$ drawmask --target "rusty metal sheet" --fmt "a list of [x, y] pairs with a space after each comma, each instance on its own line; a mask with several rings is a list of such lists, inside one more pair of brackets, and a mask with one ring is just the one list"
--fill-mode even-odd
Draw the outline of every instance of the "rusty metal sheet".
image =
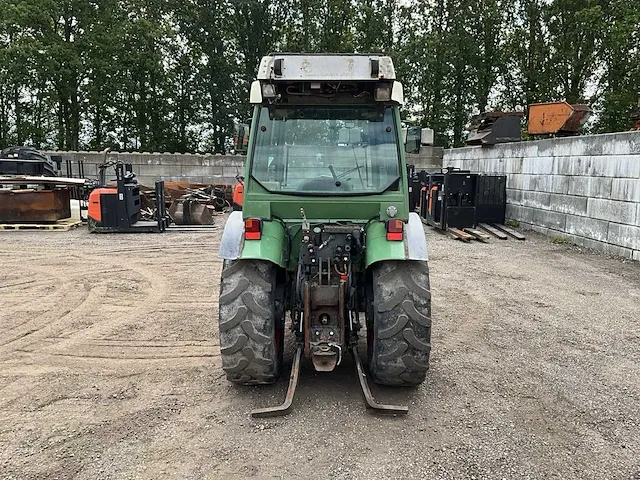
[[0, 189], [0, 223], [31, 223], [54, 222], [71, 216], [70, 203], [70, 188], [58, 188], [51, 190], [43, 190], [39, 191], [31, 190], [14, 190]]
[[213, 225], [214, 221], [212, 211], [214, 211], [214, 207], [203, 204], [195, 200], [174, 200], [169, 209], [169, 214], [176, 225]]

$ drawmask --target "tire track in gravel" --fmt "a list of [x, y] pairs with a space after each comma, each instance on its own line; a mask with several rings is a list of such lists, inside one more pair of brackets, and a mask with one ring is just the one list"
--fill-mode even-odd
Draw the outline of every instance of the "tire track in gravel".
[[[47, 346], [47, 350], [66, 346], [72, 350], [74, 341], [100, 334], [100, 332], [114, 328], [127, 321], [126, 314], [118, 317], [125, 317], [119, 321], [106, 317], [96, 323], [77, 329], [72, 328], [74, 323], [80, 323], [101, 310], [107, 291], [107, 286], [101, 283], [86, 290], [86, 273], [75, 270], [71, 276], [60, 272], [51, 278], [51, 269], [43, 265], [31, 268], [30, 275], [49, 275], [51, 284], [58, 285], [58, 290], [45, 297], [37, 300], [38, 304], [43, 306], [47, 309], [35, 318], [5, 331], [0, 334], [0, 359], [13, 351], [26, 349], [29, 344], [40, 340], [53, 338], [57, 339], [59, 334], [71, 328], [71, 338], [60, 338], [56, 344]], [[161, 277], [145, 268], [128, 266], [124, 268], [101, 269], [91, 271], [89, 280], [96, 279], [104, 281], [126, 272], [134, 272], [150, 285], [144, 302], [134, 308], [136, 312], [146, 313], [161, 300], [167, 289], [166, 284]], [[51, 318], [54, 311], [59, 311], [64, 306], [63, 315]], [[91, 260], [95, 261], [94, 257], [88, 258], [78, 258], [84, 262]], [[84, 283], [85, 289], [76, 288], [78, 283]]]
[[[23, 324], [18, 328], [11, 331], [12, 335], [7, 338], [2, 338], [0, 346], [0, 359], [11, 352], [20, 349], [25, 349], [29, 344], [42, 339], [55, 337], [57, 333], [61, 332], [83, 312], [88, 311], [97, 304], [102, 292], [97, 292], [95, 288], [88, 291], [81, 291], [75, 290], [73, 294], [78, 294], [77, 298], [74, 306], [64, 311], [63, 315], [43, 323], [42, 320], [47, 318], [53, 311], [49, 309], [44, 314], [30, 322]], [[69, 302], [70, 294], [63, 299], [65, 303]]]
[[[184, 303], [175, 302], [167, 308], [164, 302], [172, 288], [165, 276], [160, 275], [155, 265], [145, 266], [138, 265], [129, 267], [130, 271], [134, 272], [148, 284], [144, 291], [144, 298], [138, 298], [132, 306], [122, 309], [117, 316], [94, 324], [73, 334], [70, 338], [61, 341], [55, 345], [47, 348], [43, 354], [80, 361], [94, 359], [102, 362], [127, 360], [140, 361], [196, 359], [220, 356], [216, 344], [209, 342], [201, 342], [167, 341], [163, 343], [143, 339], [129, 340], [108, 338], [111, 334], [119, 328], [132, 323], [132, 317], [142, 323], [160, 312], [181, 312], [185, 310]], [[176, 268], [181, 265], [171, 267]]]
[[[434, 332], [438, 337], [438, 348], [456, 349], [474, 344], [476, 339], [480, 335], [492, 313], [491, 303], [484, 297], [465, 293], [459, 294], [449, 291], [445, 298], [438, 298], [438, 294], [434, 292], [434, 297], [438, 299], [433, 307], [434, 313]], [[444, 304], [451, 303], [451, 298], [465, 298], [464, 307], [453, 314], [447, 313], [452, 309], [444, 307]]]
[[[215, 342], [178, 342], [160, 345], [144, 339], [128, 344], [107, 338], [113, 335], [127, 334], [129, 326], [137, 321], [148, 325], [155, 315], [165, 316], [190, 310], [192, 315], [217, 309], [215, 299], [190, 304], [188, 310], [179, 299], [191, 297], [183, 291], [174, 292], [170, 283], [172, 279], [183, 285], [177, 274], [186, 268], [192, 270], [207, 264], [202, 261], [202, 250], [214, 249], [219, 242], [219, 238], [210, 238], [173, 245], [149, 245], [143, 235], [139, 243], [122, 248], [121, 237], [114, 237], [115, 245], [109, 248], [90, 248], [80, 252], [65, 253], [57, 248], [52, 255], [15, 256], [15, 250], [7, 254], [9, 261], [4, 264], [11, 270], [21, 271], [19, 276], [12, 275], [11, 280], [0, 293], [10, 299], [25, 295], [25, 286], [44, 288], [50, 285], [57, 288], [46, 296], [36, 294], [37, 304], [42, 306], [42, 311], [0, 333], [0, 361], [8, 361], [11, 365], [18, 357], [34, 365], [58, 361], [86, 364], [110, 362], [178, 360], [182, 362], [219, 356], [219, 348]], [[123, 300], [118, 284], [119, 279], [145, 284], [142, 296], [130, 296]], [[87, 269], [86, 265], [98, 265], [113, 264], [113, 258], [121, 258], [120, 253], [125, 253], [136, 260], [132, 263], [114, 265], [115, 268]], [[181, 250], [179, 261], [170, 265], [164, 264], [160, 259], [168, 248]], [[31, 306], [35, 301], [31, 298], [17, 305], [13, 302], [7, 312], [14, 311], [21, 306]], [[44, 274], [49, 278], [44, 281], [33, 281]], [[69, 263], [57, 262], [62, 255]], [[25, 264], [31, 268], [25, 272]], [[84, 283], [84, 289], [76, 287]], [[135, 279], [129, 273], [134, 271]]]
[[[37, 295], [39, 305], [49, 303], [59, 295], [58, 289], [60, 285], [64, 285], [64, 278], [61, 274], [55, 275], [45, 268], [30, 265], [26, 259], [25, 263], [20, 265], [20, 270], [16, 277], [11, 280], [15, 283], [0, 283], [0, 304], [2, 308], [0, 312], [4, 316], [3, 312], [11, 312], [26, 306], [34, 304], [34, 296]], [[5, 271], [12, 270], [8, 262], [3, 262], [3, 267]], [[40, 292], [33, 292], [39, 289], [49, 290], [43, 297]]]
[[[21, 307], [25, 305], [31, 308], [45, 308], [42, 312], [31, 318], [12, 327], [0, 331], [0, 358], [2, 358], [2, 353], [7, 351], [12, 343], [36, 333], [64, 317], [80, 306], [87, 298], [88, 292], [79, 290], [73, 287], [62, 272], [53, 273], [46, 266], [38, 265], [21, 265], [19, 274], [24, 278], [47, 278], [42, 281], [45, 287], [51, 287], [51, 291], [44, 296], [35, 297], [34, 292], [25, 291], [21, 289], [17, 291], [11, 288], [1, 291], [0, 296], [3, 305], [2, 318], [12, 315]], [[62, 310], [63, 314], [52, 319], [54, 312]], [[11, 303], [17, 297], [20, 304]], [[61, 309], [61, 307], [66, 304], [67, 308]], [[2, 321], [3, 325], [10, 323]], [[68, 309], [69, 305], [75, 305]]]
[[216, 346], [213, 342], [173, 341], [160, 342], [156, 341], [122, 340], [109, 340], [97, 339], [73, 343], [73, 353], [48, 353], [60, 357], [114, 359], [120, 360], [124, 359], [137, 360], [164, 360], [171, 359], [215, 357], [220, 355], [215, 353]]

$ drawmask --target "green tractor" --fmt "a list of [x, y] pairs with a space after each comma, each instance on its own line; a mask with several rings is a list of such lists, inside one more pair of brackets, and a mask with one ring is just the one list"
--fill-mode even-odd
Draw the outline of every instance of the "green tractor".
[[390, 57], [374, 55], [315, 55], [273, 54], [262, 59], [257, 79], [251, 86], [250, 99], [254, 107], [247, 155], [243, 209], [230, 214], [223, 234], [219, 256], [224, 259], [219, 302], [219, 331], [223, 371], [231, 382], [244, 385], [273, 384], [282, 372], [285, 329], [290, 328], [295, 336], [296, 348], [286, 399], [282, 405], [253, 411], [254, 417], [281, 415], [290, 411], [303, 356], [309, 360], [317, 372], [330, 372], [339, 366], [348, 350], [352, 355], [368, 408], [381, 412], [407, 414], [406, 406], [380, 405], [373, 399], [358, 351], [358, 337], [365, 331], [370, 379], [381, 385], [415, 386], [424, 381], [428, 369], [431, 344], [431, 303], [427, 247], [423, 225], [417, 213], [409, 211], [404, 142], [399, 110], [404, 96]]

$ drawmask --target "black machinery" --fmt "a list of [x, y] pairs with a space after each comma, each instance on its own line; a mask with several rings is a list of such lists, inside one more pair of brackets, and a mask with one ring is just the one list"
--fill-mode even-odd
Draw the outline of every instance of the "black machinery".
[[61, 165], [61, 157], [57, 156], [52, 157], [41, 152], [32, 147], [23, 146], [19, 147], [8, 147], [0, 151], [0, 175], [16, 175], [39, 176], [55, 177], [60, 175]]
[[480, 223], [501, 224], [505, 222], [506, 200], [506, 175], [481, 175], [453, 168], [446, 168], [437, 173], [417, 172], [412, 168], [409, 180], [410, 187], [409, 194], [411, 208], [419, 209], [420, 216], [430, 225], [441, 229], [454, 228], [460, 229], [473, 228]]
[[476, 192], [478, 175], [467, 171], [446, 169], [443, 173], [428, 175], [427, 189], [423, 190], [422, 215], [430, 225], [439, 227], [445, 231], [447, 227], [460, 228], [474, 227], [476, 223]]
[[506, 183], [507, 179], [506, 175], [479, 175], [477, 180], [476, 203], [476, 224], [504, 224], [506, 215]]
[[469, 127], [470, 132], [466, 142], [469, 145], [476, 145], [489, 146], [500, 143], [517, 142], [521, 140], [521, 122], [522, 112], [505, 112], [493, 111], [491, 112], [484, 112], [478, 115], [474, 115], [471, 119]]
[[[141, 201], [139, 185], [132, 170], [132, 165], [119, 162], [105, 163], [100, 168], [100, 183], [102, 187], [93, 190], [89, 196], [88, 219], [88, 227], [90, 232], [112, 233], [122, 233], [131, 232], [142, 233], [161, 232], [165, 231], [169, 224], [169, 219], [166, 213], [164, 187], [164, 181], [157, 181], [155, 185], [155, 194], [156, 204], [155, 219], [151, 221], [140, 220]], [[106, 186], [105, 171], [110, 166], [114, 166], [116, 174], [116, 188]]]

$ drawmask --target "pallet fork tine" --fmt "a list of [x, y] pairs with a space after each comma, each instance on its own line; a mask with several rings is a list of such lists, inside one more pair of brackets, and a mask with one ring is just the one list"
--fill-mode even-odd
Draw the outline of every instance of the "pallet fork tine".
[[[289, 385], [284, 402], [280, 405], [273, 407], [268, 407], [254, 410], [250, 413], [253, 418], [267, 418], [287, 415], [292, 409], [292, 404], [296, 389], [300, 372], [300, 366], [302, 354], [302, 347], [298, 347], [295, 355], [290, 377]], [[376, 401], [369, 387], [364, 369], [356, 347], [352, 347], [351, 351], [354, 361], [361, 389], [367, 408], [377, 413], [393, 415], [405, 415], [409, 412], [407, 406], [381, 404]]]
[[406, 415], [408, 412], [408, 407], [406, 406], [381, 404], [377, 403], [374, 398], [367, 382], [366, 375], [356, 347], [351, 347], [351, 352], [355, 363], [359, 381], [367, 408], [377, 413], [393, 415]]
[[298, 347], [295, 355], [290, 377], [289, 384], [284, 402], [280, 405], [273, 407], [269, 407], [253, 410], [250, 415], [255, 418], [266, 418], [286, 415], [292, 411], [292, 404], [299, 377], [302, 352], [302, 347]]

